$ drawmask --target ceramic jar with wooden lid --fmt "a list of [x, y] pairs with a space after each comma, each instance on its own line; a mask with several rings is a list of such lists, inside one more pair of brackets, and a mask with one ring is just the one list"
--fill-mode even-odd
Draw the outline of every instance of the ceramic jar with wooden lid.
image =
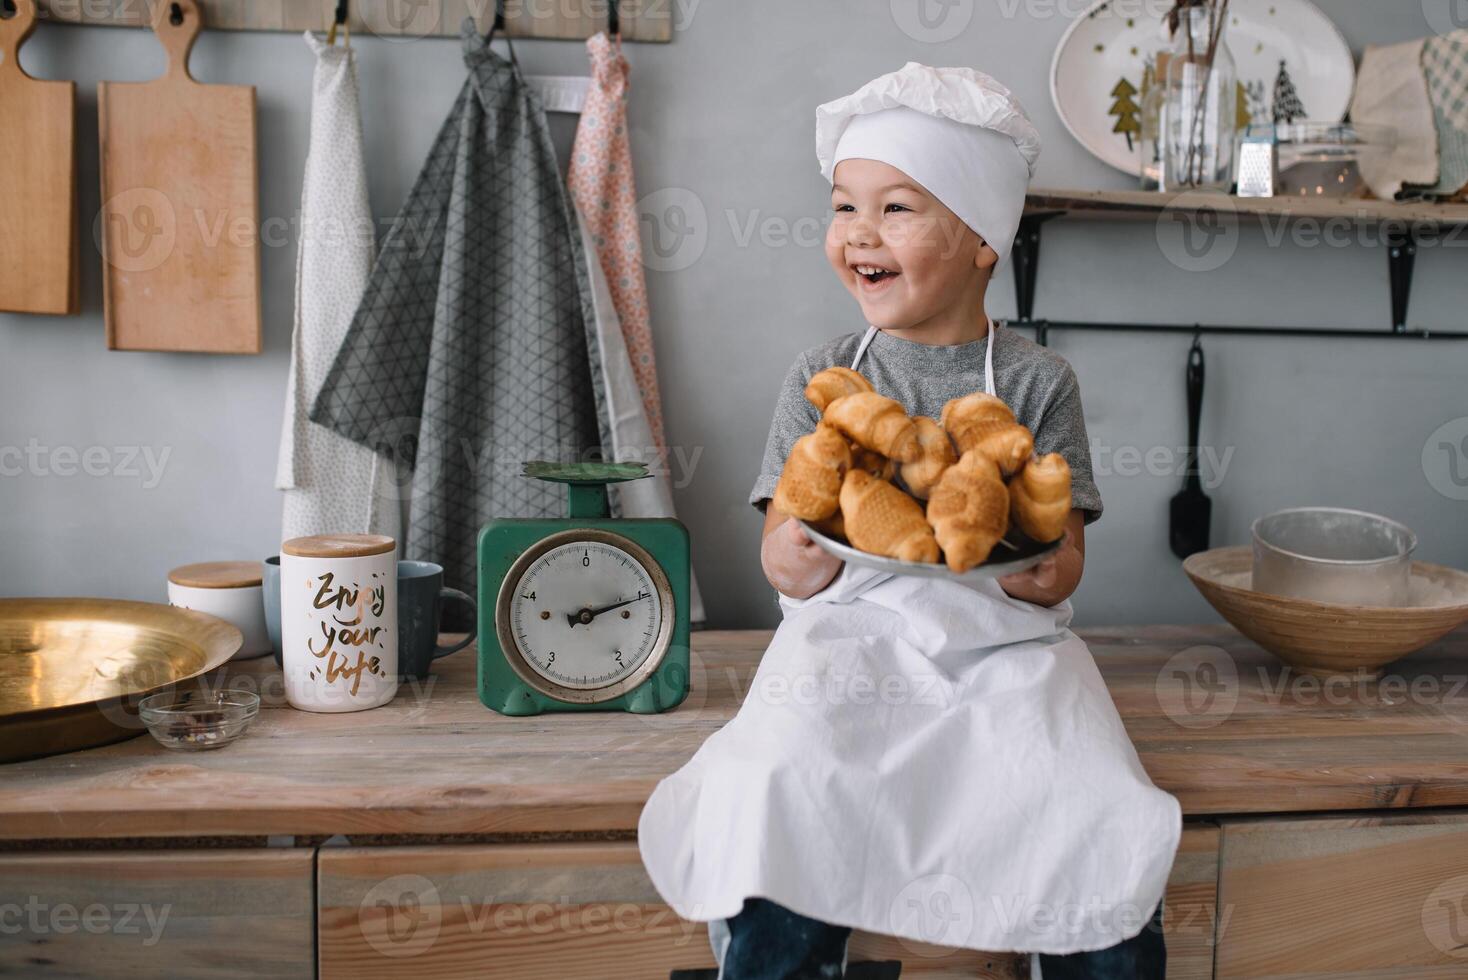
[[229, 622], [241, 631], [244, 643], [232, 659], [247, 659], [271, 653], [272, 648], [266, 625], [263, 601], [261, 568], [259, 562], [241, 561], [218, 561], [184, 565], [171, 570], [168, 577], [168, 600], [171, 605], [212, 615]]
[[398, 683], [396, 544], [393, 537], [351, 534], [300, 537], [287, 540], [280, 549], [281, 626], [285, 688], [288, 701], [298, 709], [323, 712], [343, 712], [373, 708], [393, 699]]

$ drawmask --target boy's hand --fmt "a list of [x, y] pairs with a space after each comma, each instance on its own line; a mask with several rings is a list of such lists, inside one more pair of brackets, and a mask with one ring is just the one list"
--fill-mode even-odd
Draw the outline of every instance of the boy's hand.
[[1070, 533], [1068, 529], [1063, 536], [1061, 546], [1041, 561], [1027, 569], [998, 578], [998, 582], [1005, 591], [1013, 594], [1013, 590], [1044, 590], [1052, 588], [1058, 579], [1059, 567], [1056, 555], [1069, 544]]
[[[805, 599], [826, 587], [840, 570], [843, 562], [814, 543], [797, 520], [788, 518], [767, 531], [762, 542], [761, 552], [762, 564], [768, 580], [780, 592], [792, 598]], [[774, 513], [772, 505], [769, 512]]]
[[1084, 568], [1084, 512], [1079, 509], [1072, 509], [1060, 546], [1039, 563], [1023, 571], [998, 578], [997, 582], [1007, 595], [1043, 606], [1053, 606], [1066, 599], [1072, 594], [1079, 583]]

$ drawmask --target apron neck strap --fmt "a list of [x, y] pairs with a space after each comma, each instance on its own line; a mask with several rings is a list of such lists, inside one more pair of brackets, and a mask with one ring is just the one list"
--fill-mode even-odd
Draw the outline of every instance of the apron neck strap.
[[[993, 368], [994, 324], [992, 319], [986, 316], [987, 334], [984, 371], [985, 377], [985, 392], [991, 395], [996, 395]], [[873, 325], [869, 325], [868, 329], [862, 339], [850, 368], [855, 371], [879, 329]]]

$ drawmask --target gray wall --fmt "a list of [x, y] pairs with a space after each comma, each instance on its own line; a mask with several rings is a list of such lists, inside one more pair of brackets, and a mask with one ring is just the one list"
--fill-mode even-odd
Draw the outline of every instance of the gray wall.
[[[888, 0], [733, 3], [675, 3], [680, 28], [672, 45], [626, 45], [635, 76], [631, 113], [638, 188], [665, 218], [668, 203], [701, 205], [705, 217], [671, 261], [688, 267], [648, 273], [670, 442], [701, 457], [676, 501], [694, 536], [695, 561], [714, 626], [772, 625], [777, 613], [757, 565], [758, 516], [744, 500], [757, 470], [777, 385], [795, 354], [825, 338], [864, 328], [857, 305], [837, 284], [818, 245], [829, 199], [812, 154], [813, 107], [909, 60], [979, 66], [1006, 81], [1024, 101], [1046, 140], [1036, 184], [1055, 187], [1129, 187], [1130, 180], [1089, 156], [1062, 128], [1047, 92], [1050, 56], [1080, 1], [973, 0], [973, 22], [953, 41], [916, 42], [895, 25]], [[108, 352], [104, 343], [97, 249], [83, 240], [83, 314], [63, 319], [0, 314], [0, 448], [37, 446], [49, 453], [19, 476], [0, 476], [0, 595], [78, 594], [159, 599], [167, 568], [186, 561], [269, 555], [278, 543], [280, 502], [272, 486], [291, 323], [294, 243], [262, 249], [265, 354], [247, 357]], [[1209, 338], [1203, 441], [1229, 457], [1223, 481], [1212, 486], [1215, 544], [1245, 543], [1251, 518], [1277, 507], [1313, 503], [1355, 506], [1394, 515], [1421, 533], [1420, 558], [1468, 566], [1466, 504], [1436, 491], [1424, 471], [1423, 446], [1442, 423], [1468, 414], [1467, 347], [1445, 343]], [[1037, 315], [1062, 318], [1382, 327], [1388, 316], [1385, 260], [1379, 248], [1272, 245], [1258, 228], [1244, 229], [1235, 257], [1211, 275], [1182, 273], [1162, 257], [1151, 227], [1063, 221], [1046, 227]], [[1079, 624], [1214, 621], [1166, 548], [1166, 509], [1179, 477], [1128, 464], [1126, 454], [1185, 442], [1182, 377], [1187, 337], [1053, 333], [1052, 343], [1079, 371], [1107, 514], [1088, 531], [1088, 572], [1075, 600]], [[373, 207], [390, 221], [463, 77], [455, 40], [391, 41], [358, 36]], [[312, 59], [297, 35], [205, 32], [191, 62], [200, 80], [258, 86], [261, 218], [295, 215], [305, 148]], [[146, 78], [162, 68], [151, 36], [131, 29], [42, 27], [22, 52], [33, 74], [79, 81], [81, 209], [88, 227], [98, 208], [95, 83]], [[1440, 247], [1420, 255], [1412, 322], [1463, 330], [1463, 253]], [[1429, 33], [1419, 4], [1321, 0], [1355, 49]], [[577, 42], [516, 42], [523, 67], [531, 73], [585, 73], [585, 55]], [[778, 232], [805, 218], [808, 246], [743, 234], [751, 222]], [[157, 485], [122, 446], [169, 454]], [[1013, 315], [1013, 294], [1006, 274], [991, 293], [991, 313]], [[93, 474], [67, 475], [67, 447], [91, 454]], [[554, 120], [559, 147], [569, 145], [571, 120]], [[1442, 486], [1446, 456], [1428, 460]]]

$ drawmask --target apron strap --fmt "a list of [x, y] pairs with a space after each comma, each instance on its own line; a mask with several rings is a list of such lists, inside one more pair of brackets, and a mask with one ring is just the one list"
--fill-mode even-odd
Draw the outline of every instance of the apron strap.
[[860, 362], [878, 329], [873, 325], [869, 325], [868, 329], [860, 343], [854, 359], [850, 367], [853, 371], [857, 370]]
[[[985, 391], [992, 396], [996, 394], [993, 370], [994, 327], [992, 319], [986, 316], [987, 328], [987, 335], [985, 357]], [[878, 330], [874, 325], [869, 325], [868, 329], [862, 339], [852, 363], [849, 369], [856, 371], [867, 349]]]

